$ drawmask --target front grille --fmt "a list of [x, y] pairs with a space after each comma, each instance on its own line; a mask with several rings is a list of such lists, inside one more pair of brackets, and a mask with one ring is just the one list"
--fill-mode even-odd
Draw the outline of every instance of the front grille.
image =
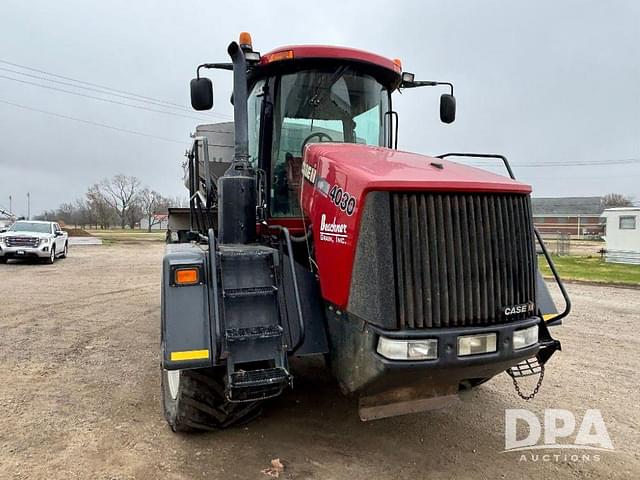
[[37, 247], [39, 243], [39, 239], [36, 237], [7, 237], [6, 242], [8, 247], [28, 247], [33, 248]]
[[525, 304], [533, 305], [535, 298], [535, 255], [529, 196], [519, 194], [409, 193], [391, 193], [394, 263], [397, 295], [398, 328], [415, 328], [481, 326], [518, 320], [531, 315], [527, 313], [505, 316], [504, 307]]

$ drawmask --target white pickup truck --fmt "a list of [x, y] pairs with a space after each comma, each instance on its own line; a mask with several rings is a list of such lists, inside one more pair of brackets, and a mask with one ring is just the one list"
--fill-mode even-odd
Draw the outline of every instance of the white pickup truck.
[[57, 258], [66, 258], [68, 254], [68, 235], [56, 222], [36, 221], [17, 221], [6, 230], [0, 233], [0, 264], [6, 263], [10, 259], [26, 259], [30, 258], [41, 259], [50, 264], [54, 263]]

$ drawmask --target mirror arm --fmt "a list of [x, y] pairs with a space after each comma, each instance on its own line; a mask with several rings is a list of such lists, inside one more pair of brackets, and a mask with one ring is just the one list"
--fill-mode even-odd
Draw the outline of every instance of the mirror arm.
[[233, 70], [233, 64], [231, 63], [206, 63], [199, 65], [197, 68], [197, 77], [199, 80], [200, 76], [200, 69], [203, 68], [208, 69], [212, 69]]
[[450, 90], [450, 96], [454, 94], [453, 88], [453, 84], [449, 82], [425, 81], [415, 81], [411, 82], [404, 82], [401, 84], [401, 88], [413, 88], [427, 86], [432, 87], [430, 86], [435, 86], [444, 85], [449, 86]]

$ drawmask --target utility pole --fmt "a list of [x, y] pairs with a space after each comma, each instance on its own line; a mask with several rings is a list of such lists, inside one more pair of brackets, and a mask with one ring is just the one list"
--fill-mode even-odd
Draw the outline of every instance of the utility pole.
[[28, 191], [27, 194], [28, 207], [27, 216], [27, 220], [30, 220], [30, 194]]
[[9, 212], [12, 213], [13, 213], [12, 204], [12, 195], [9, 195]]

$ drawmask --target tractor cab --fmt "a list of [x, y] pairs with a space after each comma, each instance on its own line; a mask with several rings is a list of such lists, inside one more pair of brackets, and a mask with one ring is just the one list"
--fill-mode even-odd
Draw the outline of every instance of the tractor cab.
[[[357, 144], [393, 148], [397, 141], [397, 114], [393, 111], [391, 93], [398, 89], [420, 86], [450, 85], [452, 92], [441, 97], [441, 119], [449, 124], [455, 116], [455, 102], [450, 84], [438, 82], [415, 82], [412, 74], [402, 71], [401, 62], [352, 48], [325, 46], [293, 46], [283, 47], [261, 55], [253, 50], [250, 35], [243, 33], [239, 43], [247, 63], [247, 121], [248, 161], [254, 169], [264, 172], [268, 217], [276, 221], [280, 218], [301, 218], [300, 193], [301, 171], [305, 148], [308, 144], [325, 142]], [[198, 75], [192, 83], [192, 104], [197, 111], [212, 108], [211, 81]], [[203, 64], [199, 67], [232, 69], [230, 64]], [[203, 97], [208, 102], [198, 103]]]
[[347, 61], [338, 58], [304, 62], [289, 61], [256, 69], [248, 98], [248, 125], [250, 161], [258, 168], [270, 173], [270, 212], [273, 217], [300, 217], [299, 194], [302, 162], [305, 148], [310, 143], [328, 142], [364, 144], [372, 146], [391, 146], [391, 91], [397, 87], [400, 77], [392, 71], [384, 72], [379, 66]]

